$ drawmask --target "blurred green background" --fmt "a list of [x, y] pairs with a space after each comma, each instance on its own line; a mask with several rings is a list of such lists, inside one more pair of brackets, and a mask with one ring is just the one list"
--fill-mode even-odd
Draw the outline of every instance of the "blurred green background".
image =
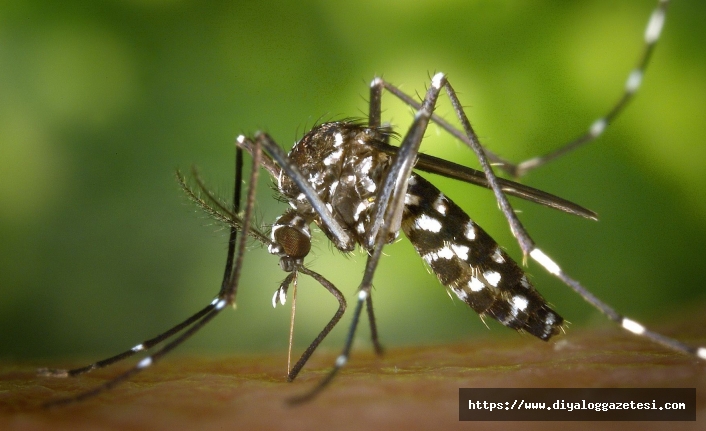
[[[2, 358], [77, 357], [94, 359], [116, 353], [164, 330], [207, 304], [218, 290], [226, 252], [227, 230], [208, 219], [184, 198], [174, 178], [174, 170], [197, 164], [208, 182], [223, 196], [230, 195], [234, 137], [265, 129], [287, 150], [316, 120], [365, 115], [368, 84], [377, 73], [411, 93], [423, 92], [435, 70], [447, 73], [485, 145], [516, 161], [547, 151], [580, 134], [617, 99], [641, 49], [644, 27], [656, 1], [346, 1], [237, 1], [135, 0], [3, 2], [0, 10], [0, 354]], [[706, 145], [706, 55], [706, 2], [694, 0], [673, 2], [662, 39], [636, 99], [599, 141], [524, 178], [523, 182], [577, 202], [600, 213], [600, 222], [586, 221], [531, 204], [513, 201], [538, 244], [586, 287], [627, 315], [657, 326], [706, 310], [702, 265], [706, 254]], [[490, 331], [466, 305], [449, 298], [406, 240], [389, 247], [375, 280], [374, 295], [382, 340], [387, 345], [434, 343], [481, 337], [520, 337], [490, 321]], [[273, 309], [269, 300], [283, 277], [275, 258], [253, 244], [239, 293], [237, 310], [224, 313], [184, 347], [181, 352], [285, 351], [288, 337], [289, 307]], [[431, 178], [516, 257], [519, 251], [489, 192], [447, 180]], [[318, 285], [305, 280], [299, 285], [296, 344], [305, 347], [335, 311], [336, 301]], [[606, 322], [603, 317], [532, 262], [533, 282], [571, 324], [569, 329]], [[352, 298], [362, 273], [364, 256], [343, 257], [320, 236], [308, 262]], [[431, 126], [422, 150], [477, 167], [470, 152]], [[259, 182], [258, 216], [261, 223], [271, 223], [286, 206], [273, 200], [269, 180]], [[383, 117], [404, 132], [411, 118], [410, 109], [386, 96]], [[348, 313], [323, 348], [338, 349], [351, 317]], [[367, 324], [363, 324], [357, 346], [367, 346]], [[445, 101], [436, 112], [452, 119], [452, 111]]]

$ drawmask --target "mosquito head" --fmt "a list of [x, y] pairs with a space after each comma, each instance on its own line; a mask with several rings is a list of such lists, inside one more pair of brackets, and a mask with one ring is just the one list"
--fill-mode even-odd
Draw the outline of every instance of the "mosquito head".
[[294, 270], [303, 263], [303, 259], [307, 256], [311, 248], [311, 233], [309, 227], [310, 222], [308, 222], [293, 210], [289, 210], [279, 217], [273, 226], [271, 234], [273, 243], [269, 248], [270, 253], [280, 256], [280, 266], [284, 271], [289, 272]]

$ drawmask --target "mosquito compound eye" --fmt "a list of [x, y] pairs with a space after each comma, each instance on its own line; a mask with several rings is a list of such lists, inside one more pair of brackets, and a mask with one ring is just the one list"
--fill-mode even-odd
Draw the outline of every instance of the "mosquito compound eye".
[[310, 236], [306, 232], [294, 227], [288, 226], [283, 226], [276, 230], [274, 234], [274, 241], [281, 246], [286, 256], [296, 259], [302, 259], [309, 253], [311, 246]]

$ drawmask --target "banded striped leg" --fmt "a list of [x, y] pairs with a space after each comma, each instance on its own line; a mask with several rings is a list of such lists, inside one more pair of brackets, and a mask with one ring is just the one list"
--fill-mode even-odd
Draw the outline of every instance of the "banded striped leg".
[[464, 128], [471, 147], [479, 160], [485, 174], [495, 194], [496, 198], [503, 213], [508, 220], [513, 234], [518, 241], [524, 256], [530, 256], [550, 273], [558, 278], [575, 291], [585, 300], [614, 321], [630, 332], [647, 338], [668, 348], [706, 360], [706, 347], [693, 347], [686, 344], [647, 329], [642, 325], [617, 313], [614, 309], [591, 293], [577, 281], [570, 277], [549, 257], [537, 247], [515, 214], [500, 186], [474, 131], [471, 126], [453, 89], [447, 82], [446, 89], [455, 111]]
[[[283, 305], [286, 303], [288, 288], [300, 272], [313, 278], [333, 295], [339, 303], [337, 311], [324, 328], [308, 347], [295, 364], [288, 372], [288, 381], [293, 381], [319, 345], [340, 320], [346, 309], [346, 302], [342, 293], [329, 281], [319, 274], [301, 265], [296, 265], [275, 292], [272, 299], [272, 304], [275, 308], [278, 302]], [[180, 179], [182, 186], [189, 197], [206, 212], [216, 219], [240, 230], [247, 231], [248, 235], [265, 245], [270, 249], [277, 245], [271, 239], [254, 227], [250, 226], [246, 230], [244, 222], [237, 214], [230, 211], [213, 195], [202, 181], [198, 172], [194, 170], [193, 175], [201, 191], [205, 195], [206, 201], [197, 195]], [[243, 136], [238, 137], [236, 146], [251, 153], [256, 149], [262, 148], [264, 141], [266, 146], [277, 145], [267, 136], [261, 133], [255, 141]], [[280, 170], [264, 152], [259, 166], [264, 168], [276, 178], [279, 174]]]
[[[589, 303], [628, 331], [647, 338], [668, 348], [701, 358], [706, 360], [706, 348], [702, 347], [695, 348], [670, 338], [646, 329], [643, 325], [621, 315], [605, 303], [597, 298], [578, 282], [564, 273], [556, 263], [537, 247], [515, 214], [506, 197], [499, 180], [495, 175], [491, 167], [486, 154], [470, 124], [451, 85], [446, 80], [445, 87], [457, 116], [461, 122], [465, 133], [460, 140], [467, 144], [473, 150], [481, 165], [489, 186], [493, 191], [500, 208], [510, 225], [511, 231], [517, 240], [525, 257], [529, 256], [570, 287]], [[383, 88], [389, 91], [402, 100], [416, 108], [420, 105], [397, 88], [377, 77], [371, 84], [371, 107], [376, 107], [380, 105], [380, 93]], [[376, 122], [376, 114], [371, 113], [370, 120]], [[436, 116], [432, 116], [432, 121], [437, 121]], [[453, 135], [457, 137], [460, 132], [456, 131]], [[659, 27], [656, 23], [649, 27]], [[650, 34], [658, 32], [651, 29]], [[656, 16], [661, 16], [659, 11]], [[652, 18], [658, 20], [661, 18]]]
[[[670, 0], [659, 0], [657, 6], [651, 15], [647, 24], [644, 35], [645, 44], [636, 66], [628, 75], [623, 94], [606, 115], [595, 120], [590, 126], [587, 131], [572, 141], [545, 155], [536, 157], [519, 163], [513, 163], [484, 148], [485, 155], [500, 169], [515, 177], [520, 177], [535, 169], [548, 163], [580, 147], [593, 141], [603, 134], [609, 124], [619, 116], [639, 89], [642, 83], [644, 75], [650, 59], [663, 28], [666, 17], [667, 8]], [[420, 103], [387, 82], [382, 82], [381, 78], [376, 78], [371, 86], [382, 86], [401, 100], [416, 109], [420, 107]], [[439, 116], [434, 113], [431, 120], [463, 143], [471, 145], [468, 137], [461, 131]], [[379, 99], [371, 98], [371, 106], [375, 101], [379, 105]], [[371, 121], [376, 118], [379, 124], [379, 115], [370, 117]]]
[[[230, 233], [228, 252], [222, 285], [218, 296], [206, 307], [183, 322], [162, 334], [144, 342], [123, 353], [88, 366], [71, 370], [39, 370], [40, 375], [58, 377], [65, 377], [78, 375], [94, 369], [104, 367], [129, 357], [136, 353], [149, 349], [160, 342], [165, 341], [180, 332], [181, 334], [150, 355], [145, 357], [131, 368], [92, 390], [69, 397], [50, 401], [44, 404], [45, 408], [58, 406], [80, 401], [96, 396], [114, 387], [155, 363], [172, 350], [184, 342], [214, 318], [228, 305], [234, 303], [243, 262], [243, 257], [247, 243], [247, 235], [242, 235], [236, 249], [237, 233], [238, 229], [232, 225]], [[242, 225], [247, 232], [251, 221], [261, 152], [258, 148], [253, 153], [253, 166], [250, 177], [250, 185], [247, 198], [247, 203], [242, 221]], [[239, 211], [242, 164], [242, 152], [238, 150], [236, 160], [236, 181], [234, 195], [234, 214]]]
[[622, 95], [618, 100], [604, 116], [596, 119], [584, 133], [572, 141], [547, 154], [529, 159], [519, 163], [515, 164], [496, 155], [486, 149], [486, 153], [489, 159], [497, 164], [498, 168], [515, 177], [520, 177], [535, 169], [548, 163], [574, 150], [595, 140], [602, 135], [608, 125], [622, 113], [629, 102], [634, 96], [641, 86], [645, 72], [654, 49], [663, 29], [668, 5], [670, 0], [659, 0], [648, 21], [644, 34], [644, 46], [636, 65], [628, 75]]
[[367, 260], [364, 275], [358, 290], [357, 299], [353, 317], [343, 349], [330, 372], [309, 391], [299, 396], [289, 399], [290, 403], [297, 404], [309, 401], [322, 391], [334, 378], [340, 370], [348, 362], [353, 341], [364, 303], [369, 301], [373, 277], [382, 254], [382, 250], [387, 241], [389, 233], [398, 231], [401, 220], [408, 180], [411, 174], [413, 165], [441, 89], [447, 80], [441, 72], [432, 77], [432, 84], [426, 94], [421, 107], [417, 112], [408, 133], [406, 134], [381, 186], [377, 188], [375, 214], [371, 219], [376, 221], [367, 233], [369, 244], [365, 245], [370, 254]]

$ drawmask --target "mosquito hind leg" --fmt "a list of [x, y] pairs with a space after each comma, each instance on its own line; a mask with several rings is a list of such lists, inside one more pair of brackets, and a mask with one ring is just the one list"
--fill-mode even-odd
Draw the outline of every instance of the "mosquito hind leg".
[[659, 0], [647, 23], [643, 37], [644, 41], [643, 48], [636, 65], [629, 73], [625, 83], [623, 93], [605, 115], [594, 120], [585, 132], [573, 140], [546, 154], [517, 163], [513, 163], [485, 150], [491, 160], [496, 163], [500, 169], [515, 177], [521, 177], [533, 170], [545, 165], [595, 140], [602, 135], [608, 126], [621, 114], [640, 88], [653, 51], [659, 39], [665, 22], [667, 9], [670, 0]]

